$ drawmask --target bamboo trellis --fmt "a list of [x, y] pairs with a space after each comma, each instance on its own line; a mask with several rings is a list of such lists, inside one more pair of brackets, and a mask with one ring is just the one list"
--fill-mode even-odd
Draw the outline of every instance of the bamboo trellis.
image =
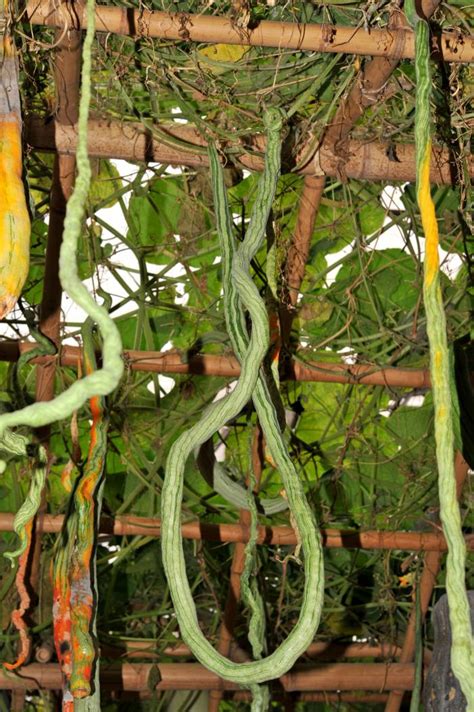
[[[414, 58], [414, 34], [399, 18], [397, 27], [379, 30], [271, 22], [261, 22], [257, 28], [244, 33], [225, 18], [193, 15], [181, 15], [98, 6], [96, 11], [97, 31], [192, 42], [219, 42], [326, 52], [340, 52], [374, 56], [366, 73], [376, 94], [381, 88], [380, 73], [387, 77], [401, 58]], [[26, 126], [26, 140], [33, 149], [56, 151], [41, 325], [43, 332], [59, 345], [61, 293], [57, 276], [57, 257], [63, 229], [64, 207], [72, 188], [75, 160], [78, 83], [80, 60], [80, 30], [85, 27], [81, 3], [75, 3], [73, 13], [65, 2], [58, 10], [49, 1], [29, 2], [25, 13], [31, 24], [56, 27], [60, 50], [55, 56], [55, 79], [60, 109], [52, 123], [30, 117]], [[276, 692], [297, 693], [297, 699], [309, 699], [379, 702], [388, 700], [386, 712], [398, 711], [404, 691], [410, 691], [414, 684], [413, 646], [414, 620], [412, 616], [403, 648], [341, 648], [333, 659], [350, 657], [399, 658], [399, 662], [307, 664], [287, 673], [276, 685]], [[378, 143], [364, 144], [346, 139], [358, 113], [347, 112], [353, 102], [364, 111], [356, 86], [341, 108], [347, 122], [332, 122], [317, 153], [300, 170], [307, 180], [300, 207], [301, 227], [295, 239], [308, 246], [325, 176], [355, 177], [370, 180], [415, 180], [414, 149], [411, 145], [396, 146], [397, 161], [390, 160], [387, 144]], [[207, 157], [188, 149], [205, 145], [201, 135], [191, 127], [165, 127], [166, 131], [189, 144], [185, 153], [166, 144], [138, 124], [122, 124], [92, 120], [89, 143], [90, 155], [194, 166], [207, 166]], [[184, 689], [217, 690], [217, 702], [221, 693], [237, 689], [196, 663], [136, 664], [105, 665], [101, 673], [103, 687], [122, 693], [135, 692], [146, 696], [151, 690]], [[353, 532], [327, 529], [322, 532], [325, 547], [427, 551], [422, 582], [422, 612], [426, 613], [446, 543], [441, 532]], [[286, 377], [301, 381], [322, 381], [398, 387], [430, 388], [430, 379], [427, 370], [382, 368], [369, 364], [346, 364], [291, 362]], [[129, 351], [123, 355], [131, 370], [237, 377], [240, 365], [234, 357], [194, 355], [187, 359], [182, 354]], [[45, 662], [29, 664], [14, 677], [0, 671], [0, 688], [21, 692], [28, 689], [60, 689], [61, 670], [46, 657]], [[240, 543], [248, 540], [248, 528], [242, 524], [204, 524], [194, 521], [181, 526], [184, 538]], [[37, 360], [37, 399], [50, 399], [53, 393], [54, 371], [57, 363], [76, 368], [80, 349], [69, 346], [60, 347], [60, 356]], [[434, 42], [432, 51], [446, 62], [472, 62], [474, 58], [474, 38], [457, 33], [442, 33]], [[100, 531], [104, 534], [160, 536], [160, 520], [126, 516], [101, 519]], [[292, 527], [260, 527], [258, 544], [297, 544]], [[432, 183], [451, 184], [450, 158], [445, 150], [433, 147]], [[33, 343], [7, 342], [0, 343], [0, 360], [15, 361], [21, 353], [34, 347]], [[299, 291], [307, 250], [299, 250], [300, 264], [294, 261], [286, 280], [294, 295]], [[37, 533], [59, 532], [64, 517], [40, 513], [36, 525]], [[252, 153], [240, 155], [241, 165], [259, 171], [263, 162]], [[457, 455], [458, 491], [468, 471], [464, 459]], [[0, 531], [12, 531], [13, 514], [0, 514]], [[264, 140], [258, 136], [248, 138], [247, 145], [257, 151], [264, 152]], [[428, 17], [440, 2], [427, 0], [422, 4]], [[323, 660], [327, 649], [316, 644], [313, 654]], [[346, 140], [344, 166], [336, 143]], [[374, 690], [380, 693], [365, 697], [352, 693], [357, 690]], [[474, 550], [474, 535], [465, 538], [468, 548]], [[474, 177], [474, 161], [470, 158], [469, 173]], [[189, 650], [181, 649], [180, 654], [189, 655]]]
[[[96, 9], [96, 31], [136, 37], [156, 37], [162, 39], [196, 42], [209, 42], [266, 47], [285, 48], [309, 51], [350, 54], [414, 59], [415, 53], [414, 33], [408, 26], [398, 29], [370, 29], [347, 27], [283, 22], [261, 21], [255, 29], [241, 28], [229, 18], [188, 13], [167, 13], [158, 11], [136, 10], [98, 5]], [[87, 28], [87, 23], [84, 11], [79, 7], [74, 19], [52, 3], [34, 0], [27, 5], [26, 16], [30, 23], [67, 29], [78, 22], [81, 28]], [[471, 38], [459, 32], [443, 32], [441, 37], [433, 40], [433, 53], [447, 62], [470, 62], [474, 60], [474, 49]], [[424, 5], [437, 4], [431, 0]]]
[[[152, 129], [132, 122], [124, 123], [91, 119], [89, 123], [88, 147], [91, 157], [108, 158], [119, 158], [130, 161], [157, 162], [173, 165], [184, 165], [197, 168], [208, 166], [207, 154], [193, 153], [193, 149], [205, 147], [204, 138], [192, 127], [175, 125], [159, 125], [160, 132], [187, 143], [186, 151], [170, 145], [159, 138], [154, 138]], [[311, 160], [295, 172], [309, 177], [320, 176], [340, 176], [375, 181], [415, 181], [414, 145], [408, 144], [395, 144], [390, 147], [388, 143], [376, 142], [364, 143], [360, 141], [350, 140], [345, 147], [344, 158], [341, 166], [341, 157], [334, 152], [334, 146], [324, 142]], [[60, 154], [74, 155], [77, 141], [77, 128], [72, 125], [30, 117], [25, 124], [26, 140], [33, 149], [44, 151], [56, 151]], [[448, 150], [434, 146], [430, 180], [434, 183], [449, 185], [453, 182]], [[262, 170], [263, 160], [253, 154], [242, 153], [239, 157], [242, 166], [250, 170]], [[245, 142], [256, 151], [264, 152], [265, 142], [262, 136], [250, 137]], [[469, 157], [469, 174], [474, 177], [474, 159]]]

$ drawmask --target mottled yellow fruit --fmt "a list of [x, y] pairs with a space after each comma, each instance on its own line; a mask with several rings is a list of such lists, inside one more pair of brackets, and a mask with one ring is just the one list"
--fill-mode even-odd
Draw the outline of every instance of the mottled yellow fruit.
[[20, 295], [28, 274], [29, 264], [30, 236], [31, 228], [22, 176], [21, 143], [21, 127], [17, 117], [13, 114], [0, 117], [0, 318], [5, 318], [14, 307]]

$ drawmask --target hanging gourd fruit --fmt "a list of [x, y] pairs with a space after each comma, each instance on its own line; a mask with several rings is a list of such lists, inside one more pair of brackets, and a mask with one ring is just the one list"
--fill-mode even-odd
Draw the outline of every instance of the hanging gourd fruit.
[[446, 587], [452, 636], [451, 655], [451, 666], [466, 698], [468, 712], [474, 712], [474, 688], [472, 684], [472, 672], [474, 668], [474, 638], [471, 628], [469, 604], [465, 584], [466, 558], [466, 547], [462, 532], [460, 509], [457, 499], [454, 466], [454, 438], [453, 423], [454, 413], [451, 392], [451, 379], [445, 315], [439, 277], [439, 239], [437, 219], [430, 188], [431, 136], [430, 104], [432, 85], [430, 69], [430, 33], [428, 23], [418, 14], [413, 0], [409, 0], [404, 8], [415, 31], [416, 106], [415, 123], [417, 201], [420, 212], [425, 240], [425, 255], [423, 291], [430, 351], [430, 366], [434, 403], [436, 452], [438, 469], [438, 486], [440, 506], [440, 517], [448, 548], [446, 568]]
[[[224, 398], [214, 403], [203, 412], [200, 420], [182, 434], [174, 443], [168, 456], [165, 480], [162, 491], [162, 547], [163, 563], [182, 637], [200, 662], [221, 677], [250, 688], [253, 695], [253, 710], [266, 709], [268, 694], [257, 686], [286, 673], [313, 640], [320, 618], [324, 594], [324, 577], [321, 539], [315, 519], [282, 435], [278, 415], [268, 382], [260, 368], [270, 346], [270, 332], [266, 307], [251, 276], [251, 263], [263, 243], [280, 172], [281, 137], [284, 115], [278, 109], [270, 108], [263, 114], [267, 140], [264, 169], [258, 183], [256, 198], [244, 240], [237, 244], [234, 237], [222, 170], [216, 146], [210, 141], [209, 154], [217, 225], [222, 256], [225, 317], [230, 339], [241, 364], [241, 374], [235, 389]], [[305, 588], [299, 620], [284, 642], [268, 657], [261, 657], [261, 633], [263, 629], [263, 610], [251, 612], [250, 631], [257, 645], [251, 644], [257, 659], [248, 663], [238, 664], [224, 657], [212, 647], [200, 629], [192, 594], [186, 574], [186, 563], [182, 545], [180, 509], [183, 491], [184, 471], [188, 457], [226, 423], [237, 415], [251, 398], [272, 458], [278, 466], [287, 496], [293, 524], [303, 550], [305, 565]], [[249, 334], [246, 319], [246, 309], [252, 324]]]
[[[4, 35], [0, 39], [0, 182], [1, 189], [0, 208], [0, 318], [4, 318], [14, 307], [20, 295], [28, 273], [29, 265], [30, 221], [22, 175], [21, 121], [20, 100], [18, 86], [18, 62], [14, 44], [7, 26]], [[0, 19], [4, 20], [4, 27], [8, 18], [8, 0], [0, 10]]]

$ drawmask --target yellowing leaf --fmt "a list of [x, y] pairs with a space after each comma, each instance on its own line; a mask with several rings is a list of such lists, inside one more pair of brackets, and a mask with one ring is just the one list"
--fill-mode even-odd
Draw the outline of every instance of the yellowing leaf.
[[[199, 56], [211, 60], [212, 62], [229, 63], [233, 64], [241, 60], [248, 51], [250, 47], [238, 45], [224, 44], [222, 43], [209, 45], [197, 51]], [[210, 65], [210, 70], [216, 74], [225, 71], [225, 67], [214, 66]]]
[[406, 587], [413, 586], [415, 579], [415, 572], [411, 572], [407, 574], [399, 577], [399, 583], [400, 587]]

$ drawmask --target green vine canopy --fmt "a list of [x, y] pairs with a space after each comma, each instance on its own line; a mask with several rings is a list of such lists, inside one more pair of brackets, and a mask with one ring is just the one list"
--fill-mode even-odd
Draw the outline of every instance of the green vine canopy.
[[[469, 475], [456, 494], [454, 454], [458, 449], [473, 467], [465, 420], [467, 391], [457, 399], [453, 373], [472, 369], [473, 226], [471, 193], [474, 64], [429, 58], [429, 37], [451, 31], [472, 36], [473, 9], [460, 0], [423, 6], [428, 22], [405, 7], [417, 35], [416, 57], [384, 58], [393, 64], [383, 83], [372, 69], [376, 56], [246, 44], [249, 33], [267, 21], [356, 28], [368, 33], [398, 26], [395, 3], [352, 0], [278, 2], [171, 1], [127, 2], [124, 14], [141, 13], [135, 30], [105, 33], [94, 27], [94, 3], [87, 1], [87, 29], [74, 54], [70, 31], [47, 26], [11, 7], [11, 30], [17, 50], [23, 133], [23, 169], [31, 221], [30, 268], [18, 305], [1, 323], [0, 504], [1, 674], [17, 679], [13, 661], [35, 666], [50, 649], [47, 665], [61, 666], [62, 710], [172, 710], [284, 710], [291, 702], [296, 710], [385, 709], [386, 699], [358, 700], [364, 691], [339, 687], [285, 690], [271, 680], [318, 662], [313, 646], [339, 646], [334, 662], [368, 662], [364, 655], [344, 660], [347, 646], [373, 646], [370, 663], [397, 661], [421, 597], [424, 623], [418, 614], [414, 635], [427, 656], [434, 642], [429, 609], [444, 593], [474, 588], [472, 560], [462, 561], [453, 579], [452, 550], [458, 563], [473, 519]], [[57, 334], [48, 331], [45, 315], [53, 288], [49, 278], [61, 161], [50, 142], [72, 141], [67, 124], [74, 124], [75, 189], [67, 204], [59, 267], [63, 293]], [[429, 551], [362, 544], [365, 532], [435, 534], [445, 530], [452, 559], [441, 556], [431, 598], [423, 605], [422, 580]], [[201, 664], [229, 684], [202, 692], [192, 672], [189, 693], [164, 685], [167, 663]], [[225, 17], [243, 44], [188, 38], [196, 16]], [[473, 648], [465, 617], [451, 622], [454, 642], [464, 636], [452, 665], [470, 706], [465, 663]], [[430, 250], [426, 196], [431, 193], [439, 236], [439, 271], [431, 293], [423, 263]], [[179, 38], [153, 37], [145, 20], [150, 12], [183, 13]], [[106, 676], [120, 664], [147, 665], [144, 687], [119, 690]], [[429, 141], [448, 156], [451, 178], [422, 182]], [[46, 687], [27, 690], [24, 710], [57, 710], [59, 695]], [[54, 364], [54, 400], [41, 400], [38, 389], [46, 363]], [[452, 414], [441, 467], [439, 410], [449, 399]], [[429, 371], [436, 349], [442, 349], [447, 378], [441, 387]], [[12, 341], [35, 340], [38, 349], [13, 364]], [[331, 531], [355, 534], [357, 545], [331, 545]], [[380, 145], [387, 175], [377, 174], [372, 149]], [[12, 703], [8, 683], [1, 684], [0, 710]], [[33, 516], [53, 521], [33, 536]], [[457, 515], [447, 513], [443, 476]], [[66, 75], [75, 62], [82, 67], [82, 78]], [[362, 145], [366, 162], [352, 168]], [[223, 623], [232, 638], [225, 649]]]

